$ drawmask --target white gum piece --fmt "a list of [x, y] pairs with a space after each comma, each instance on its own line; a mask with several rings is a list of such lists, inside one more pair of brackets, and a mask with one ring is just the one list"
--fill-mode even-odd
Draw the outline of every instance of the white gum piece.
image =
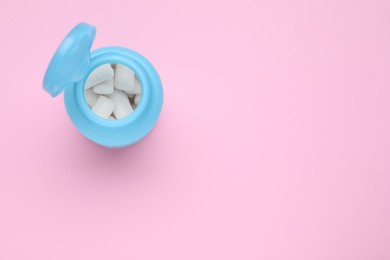
[[99, 96], [95, 104], [92, 108], [92, 111], [97, 115], [103, 118], [107, 119], [110, 117], [114, 110], [116, 106], [116, 103], [104, 96]]
[[98, 95], [95, 93], [94, 93], [92, 89], [86, 89], [84, 93], [85, 99], [87, 103], [90, 107], [93, 107], [95, 104], [98, 98]]
[[133, 109], [128, 98], [126, 94], [122, 91], [115, 90], [113, 94], [109, 95], [108, 94], [108, 98], [115, 102], [116, 106], [113, 112], [114, 115], [116, 119], [120, 119], [125, 117], [129, 115], [133, 112]]
[[97, 94], [112, 94], [114, 90], [114, 81], [113, 77], [93, 87], [93, 92], [95, 92]]
[[115, 74], [115, 84], [114, 84], [116, 89], [121, 90], [128, 92], [132, 90], [134, 88], [135, 84], [135, 72], [126, 66], [119, 64], [116, 65]]
[[130, 95], [131, 94], [136, 94], [134, 95], [141, 94], [142, 94], [142, 90], [140, 82], [138, 78], [139, 77], [135, 77], [134, 86], [134, 88], [129, 91], [125, 91], [126, 93]]
[[109, 120], [115, 120], [115, 119], [112, 115], [111, 117], [110, 115]]
[[110, 64], [105, 64], [96, 68], [88, 77], [85, 84], [85, 89], [87, 89], [97, 85], [100, 83], [101, 83], [114, 77], [114, 71], [111, 66]]
[[138, 105], [140, 100], [141, 100], [142, 96], [142, 94], [138, 94], [136, 95], [135, 96], [134, 101], [135, 105]]

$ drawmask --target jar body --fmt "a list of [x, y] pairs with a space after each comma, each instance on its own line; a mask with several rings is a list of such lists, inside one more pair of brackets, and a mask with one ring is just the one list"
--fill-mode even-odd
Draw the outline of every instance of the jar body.
[[[138, 53], [129, 49], [118, 47], [104, 47], [91, 52], [91, 61], [88, 72], [83, 79], [73, 85], [66, 88], [64, 94], [64, 99], [67, 112], [72, 122], [81, 133], [89, 139], [100, 145], [113, 148], [127, 146], [136, 143], [147, 135], [153, 128], [159, 116], [162, 106], [163, 98], [163, 94], [161, 81], [155, 69], [147, 59]], [[129, 116], [125, 118], [116, 120], [109, 120], [101, 118], [93, 113], [84, 98], [84, 85], [89, 74], [96, 68], [107, 63], [119, 63], [127, 66], [133, 70], [139, 79], [142, 87], [142, 99], [133, 113]]]

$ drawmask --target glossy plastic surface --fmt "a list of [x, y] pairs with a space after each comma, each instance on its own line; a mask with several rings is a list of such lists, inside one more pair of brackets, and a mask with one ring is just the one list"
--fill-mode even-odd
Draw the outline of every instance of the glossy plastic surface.
[[[159, 116], [162, 106], [163, 97], [162, 86], [160, 79], [155, 69], [147, 59], [138, 53], [129, 49], [118, 47], [106, 47], [91, 52], [91, 63], [83, 79], [79, 81], [72, 86], [65, 89], [64, 98], [67, 111], [70, 118], [78, 130], [89, 139], [98, 144], [108, 147], [121, 147], [133, 144], [147, 135], [153, 128]], [[133, 114], [125, 118], [117, 120], [107, 120], [99, 117], [93, 113], [87, 104], [84, 97], [84, 84], [89, 74], [97, 67], [106, 63], [119, 63], [130, 67], [136, 74], [140, 81], [143, 91], [143, 95], [141, 100]]]
[[81, 80], [87, 72], [90, 64], [90, 49], [94, 40], [96, 32], [95, 27], [84, 23], [80, 23], [72, 29], [64, 39], [58, 48], [51, 61], [45, 74], [43, 84], [45, 90], [54, 97], [61, 93], [66, 88]]

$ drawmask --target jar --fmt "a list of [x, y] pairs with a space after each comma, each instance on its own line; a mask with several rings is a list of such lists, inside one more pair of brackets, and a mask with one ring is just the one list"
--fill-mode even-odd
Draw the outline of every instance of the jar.
[[[91, 47], [94, 40], [96, 31], [95, 27], [85, 23], [81, 23], [72, 29], [59, 46], [50, 63], [44, 76], [43, 87], [51, 96], [56, 97], [63, 91], [66, 111], [76, 128], [85, 136], [92, 141], [102, 146], [114, 148], [128, 146], [141, 140], [153, 129], [160, 114], [163, 98], [162, 84], [157, 72], [150, 62], [140, 54], [132, 50], [121, 47], [105, 47], [90, 52]], [[86, 102], [84, 95], [84, 85], [90, 73], [98, 67], [107, 63], [122, 64], [132, 69], [139, 80], [142, 87], [142, 97], [137, 107], [132, 114], [124, 118], [116, 120], [108, 120], [100, 117], [93, 113]]]

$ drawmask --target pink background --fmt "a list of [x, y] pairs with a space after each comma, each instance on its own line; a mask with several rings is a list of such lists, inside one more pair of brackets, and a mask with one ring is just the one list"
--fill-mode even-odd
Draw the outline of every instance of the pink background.
[[[1, 0], [0, 4], [1, 108], [2, 114], [0, 160], [0, 259], [65, 259], [231, 260], [271, 259], [292, 260], [389, 260], [390, 255], [390, 2], [386, 0], [299, 0], [181, 1], [177, 0], [99, 1], [62, 0], [10, 1]], [[41, 83], [47, 65], [54, 51], [67, 32], [81, 20], [97, 26], [97, 37], [93, 48], [114, 45], [129, 47], [142, 53], [155, 65], [162, 78], [165, 97], [161, 116], [155, 129], [145, 140], [127, 149], [111, 150], [97, 146], [79, 134], [67, 117], [62, 97], [53, 99], [42, 90]]]

